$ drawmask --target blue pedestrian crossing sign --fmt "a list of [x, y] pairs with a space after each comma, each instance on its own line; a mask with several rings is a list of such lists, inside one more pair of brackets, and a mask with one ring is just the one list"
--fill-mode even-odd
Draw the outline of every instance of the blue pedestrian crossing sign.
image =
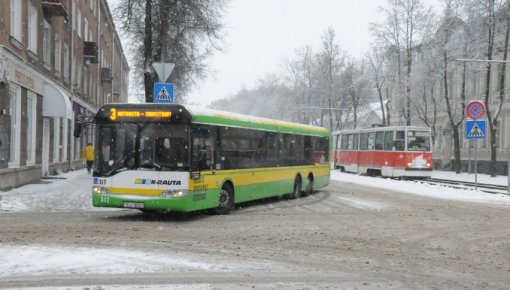
[[465, 138], [468, 139], [485, 139], [487, 134], [486, 133], [486, 120], [466, 120], [466, 124], [465, 129], [466, 129], [465, 134]]
[[153, 102], [156, 103], [173, 103], [174, 101], [174, 85], [171, 83], [155, 83], [154, 86], [154, 93]]

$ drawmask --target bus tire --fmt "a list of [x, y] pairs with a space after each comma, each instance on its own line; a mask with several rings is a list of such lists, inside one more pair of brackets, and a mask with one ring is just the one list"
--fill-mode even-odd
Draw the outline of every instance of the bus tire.
[[294, 182], [293, 192], [289, 195], [290, 199], [294, 199], [302, 197], [302, 190], [301, 192], [302, 187], [302, 183], [301, 176], [299, 175], [297, 175]]
[[234, 191], [230, 183], [225, 183], [220, 191], [219, 198], [219, 203], [218, 207], [214, 210], [215, 213], [221, 215], [230, 213], [234, 208], [235, 202]]
[[313, 175], [311, 172], [308, 176], [308, 181], [306, 190], [306, 194], [309, 195], [313, 194], [314, 188], [314, 180]]

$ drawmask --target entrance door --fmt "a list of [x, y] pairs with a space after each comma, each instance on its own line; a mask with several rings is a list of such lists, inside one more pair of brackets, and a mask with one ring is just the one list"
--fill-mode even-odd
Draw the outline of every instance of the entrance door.
[[49, 160], [50, 132], [50, 120], [47, 118], [43, 118], [43, 134], [42, 155], [42, 176], [48, 176], [49, 174]]

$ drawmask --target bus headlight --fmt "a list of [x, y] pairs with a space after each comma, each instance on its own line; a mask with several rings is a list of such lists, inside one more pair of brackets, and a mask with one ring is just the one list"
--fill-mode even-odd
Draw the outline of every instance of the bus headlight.
[[161, 192], [160, 196], [163, 197], [182, 197], [187, 195], [188, 191], [189, 190], [184, 189], [181, 189], [177, 190], [166, 190]]
[[108, 189], [104, 187], [97, 186], [93, 186], [93, 190], [92, 188], [93, 193], [98, 194], [106, 194], [110, 193]]

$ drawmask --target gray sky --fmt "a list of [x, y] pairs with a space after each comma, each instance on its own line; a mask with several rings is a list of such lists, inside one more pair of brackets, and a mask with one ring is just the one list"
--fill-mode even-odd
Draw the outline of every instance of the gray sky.
[[[219, 52], [209, 59], [209, 66], [213, 72], [189, 95], [189, 102], [203, 106], [208, 105], [213, 101], [231, 96], [244, 87], [248, 89], [252, 88], [258, 80], [270, 73], [280, 73], [283, 62], [287, 59], [292, 59], [295, 55], [295, 50], [309, 45], [317, 52], [321, 47], [321, 37], [330, 25], [336, 32], [337, 44], [351, 56], [360, 57], [368, 51], [372, 37], [369, 28], [371, 22], [375, 22], [381, 19], [382, 15], [377, 12], [379, 7], [387, 4], [386, 0], [230, 0], [230, 4], [226, 9], [224, 19], [225, 27], [224, 52]], [[437, 4], [441, 0], [423, 0], [428, 4]], [[120, 0], [107, 0], [111, 5]], [[178, 95], [178, 87], [174, 93]]]
[[[320, 48], [322, 35], [330, 25], [336, 32], [337, 44], [351, 56], [360, 57], [367, 52], [372, 38], [369, 29], [370, 23], [381, 19], [382, 15], [378, 11], [379, 6], [386, 4], [386, 0], [232, 0], [225, 14], [225, 52], [214, 54], [209, 63], [211, 69], [216, 71], [195, 90], [191, 94], [189, 102], [201, 105], [206, 105], [213, 101], [233, 95], [243, 87], [249, 89], [253, 87], [257, 81], [269, 73], [275, 73], [280, 72], [284, 60], [293, 58], [297, 49], [309, 45], [317, 52]], [[437, 4], [438, 0], [427, 0], [424, 2]]]

